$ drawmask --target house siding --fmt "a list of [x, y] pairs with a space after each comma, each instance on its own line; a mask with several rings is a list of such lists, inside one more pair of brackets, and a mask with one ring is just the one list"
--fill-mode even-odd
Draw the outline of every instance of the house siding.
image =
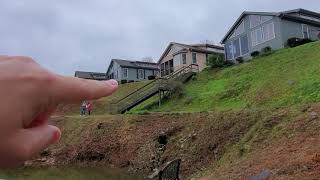
[[[290, 38], [296, 37], [297, 38], [303, 38], [302, 23], [292, 22], [293, 21], [282, 20], [282, 39], [285, 45], [287, 41]], [[312, 25], [307, 25], [309, 29], [310, 39], [315, 40], [319, 40], [318, 35], [318, 34], [320, 31], [315, 31], [320, 29], [320, 27], [310, 26]]]
[[[255, 51], [261, 51], [262, 48], [269, 46], [275, 49], [284, 48], [281, 36], [281, 22], [280, 18], [276, 17], [274, 17], [271, 19], [253, 28], [250, 27], [250, 20], [249, 15], [248, 15], [243, 18], [244, 26], [244, 33], [238, 35], [233, 37], [229, 37], [225, 43], [227, 46], [231, 42], [243, 36], [247, 36], [248, 38], [248, 43], [249, 53], [239, 56], [244, 58], [245, 60], [249, 60], [251, 57], [251, 53]], [[275, 38], [257, 45], [253, 46], [252, 41], [251, 32], [265, 25], [273, 22], [274, 26]]]

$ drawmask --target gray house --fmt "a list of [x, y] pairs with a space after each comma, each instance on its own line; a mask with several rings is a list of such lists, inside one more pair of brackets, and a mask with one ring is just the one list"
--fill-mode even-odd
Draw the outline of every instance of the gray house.
[[251, 53], [255, 51], [261, 51], [261, 49], [268, 46], [274, 49], [278, 49], [286, 47], [287, 41], [290, 38], [308, 38], [314, 40], [319, 40], [320, 36], [320, 14], [318, 13], [302, 9], [297, 9], [288, 11], [275, 13], [275, 12], [243, 12], [223, 39], [221, 43], [225, 45], [226, 60], [235, 60], [239, 57], [243, 57], [245, 59], [251, 59]]
[[95, 80], [102, 81], [106, 80], [106, 73], [92, 72], [76, 71], [74, 76], [79, 78], [91, 80]]
[[141, 81], [148, 80], [149, 75], [150, 76], [158, 76], [159, 74], [159, 68], [157, 63], [146, 62], [138, 61], [123, 60], [117, 59], [113, 59], [110, 64], [107, 71], [107, 79], [114, 79], [120, 82], [123, 80], [128, 82], [133, 81]]

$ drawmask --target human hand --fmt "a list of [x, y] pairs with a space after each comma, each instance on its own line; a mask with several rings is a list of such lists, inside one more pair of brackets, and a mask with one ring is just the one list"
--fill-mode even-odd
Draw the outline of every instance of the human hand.
[[116, 90], [118, 86], [117, 81], [113, 80], [101, 82], [81, 79], [73, 77], [67, 77], [55, 74], [43, 68], [28, 57], [18, 57], [0, 56], [0, 167], [14, 167], [33, 157], [42, 150], [50, 145], [59, 141], [61, 134], [60, 130], [56, 127], [48, 124], [48, 119], [60, 103], [69, 103], [80, 102], [84, 100], [91, 100], [110, 95]]

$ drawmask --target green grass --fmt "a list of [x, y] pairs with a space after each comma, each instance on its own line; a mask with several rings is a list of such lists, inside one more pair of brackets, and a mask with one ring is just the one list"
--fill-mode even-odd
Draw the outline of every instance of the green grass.
[[40, 168], [22, 168], [18, 170], [6, 171], [0, 171], [0, 178], [8, 179], [21, 180], [55, 180], [59, 179], [68, 180], [137, 180], [142, 178], [135, 177], [131, 175], [127, 175], [120, 171], [103, 168], [83, 168], [67, 167], [63, 168], [47, 167]]
[[132, 112], [136, 113], [142, 111], [153, 111], [166, 112], [179, 111], [188, 112], [213, 111], [240, 110], [244, 108], [274, 108], [283, 107], [307, 103], [320, 102], [320, 42], [314, 42], [303, 46], [275, 51], [272, 55], [265, 57], [260, 57], [246, 63], [219, 70], [206, 70], [198, 74], [196, 78], [185, 85], [185, 94], [183, 98], [174, 98], [164, 101], [160, 108], [156, 105], [157, 97], [133, 109]]
[[[119, 86], [118, 90], [112, 95], [108, 97], [102, 98], [93, 102], [93, 111], [92, 113], [96, 115], [101, 115], [106, 114], [107, 108], [112, 105], [110, 104], [114, 101], [116, 101], [126, 96], [132, 92], [138, 89], [146, 84], [150, 82], [151, 81], [145, 81], [141, 82], [137, 82], [120, 85]], [[80, 111], [80, 104], [74, 104], [72, 105], [63, 105], [58, 108], [57, 112], [61, 114], [68, 115], [79, 115]]]

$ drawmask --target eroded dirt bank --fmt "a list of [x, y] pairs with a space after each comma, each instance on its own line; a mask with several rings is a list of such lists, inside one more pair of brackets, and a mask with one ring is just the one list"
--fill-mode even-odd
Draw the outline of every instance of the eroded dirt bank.
[[42, 154], [42, 160], [45, 164], [70, 165], [110, 166], [117, 168], [124, 168], [147, 175], [159, 164], [178, 158], [182, 158], [182, 174], [183, 178], [194, 176], [215, 179], [246, 178], [257, 175], [266, 169], [271, 177], [295, 177], [300, 173], [305, 173], [312, 177], [316, 177], [319, 169], [317, 152], [320, 152], [320, 123], [318, 117], [320, 110], [318, 105], [291, 108], [268, 111], [248, 110], [237, 112], [211, 112], [186, 114], [182, 113], [176, 114], [123, 115], [115, 116], [98, 116], [87, 118], [76, 116], [56, 116], [51, 121], [61, 127], [63, 134], [61, 143], [52, 147]]

